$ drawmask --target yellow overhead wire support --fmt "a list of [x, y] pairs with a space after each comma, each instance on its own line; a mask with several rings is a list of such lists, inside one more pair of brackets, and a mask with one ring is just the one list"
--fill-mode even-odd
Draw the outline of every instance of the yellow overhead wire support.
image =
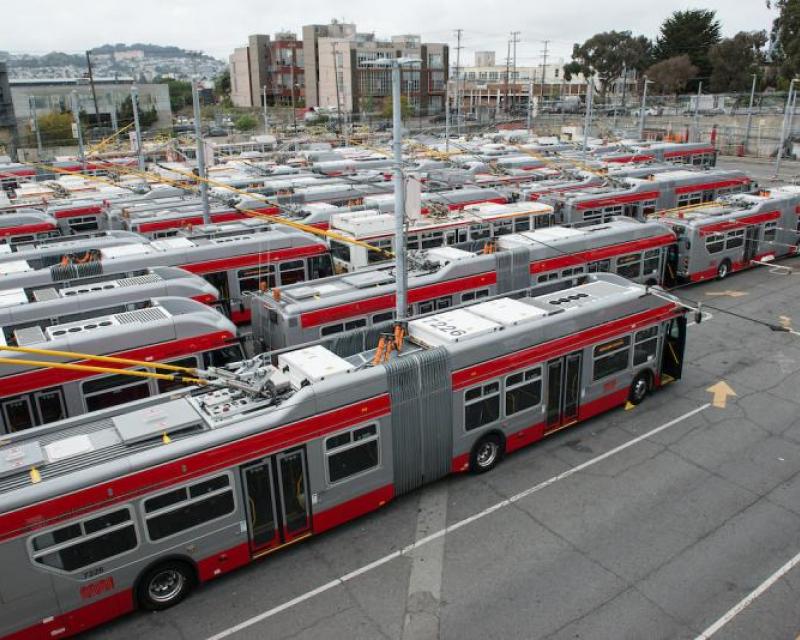
[[162, 374], [151, 372], [78, 364], [11, 358], [0, 357], [0, 365], [7, 365], [30, 366], [41, 368], [48, 368], [91, 373], [108, 373], [118, 375], [125, 375], [135, 377], [177, 382], [182, 382], [188, 384], [206, 385], [210, 383], [200, 378], [187, 377], [175, 374]]
[[124, 358], [68, 351], [2, 345], [0, 348], [0, 352], [7, 351], [27, 354], [57, 357], [64, 357], [110, 363], [121, 364], [132, 366], [143, 366], [155, 369], [160, 369], [185, 373], [192, 375], [197, 375], [197, 368], [184, 367], [156, 362], [150, 362]]
[[117, 137], [119, 135], [128, 129], [129, 129], [136, 123], [132, 122], [127, 125], [117, 130], [113, 133], [89, 148], [86, 152], [87, 155], [91, 155], [104, 147]]

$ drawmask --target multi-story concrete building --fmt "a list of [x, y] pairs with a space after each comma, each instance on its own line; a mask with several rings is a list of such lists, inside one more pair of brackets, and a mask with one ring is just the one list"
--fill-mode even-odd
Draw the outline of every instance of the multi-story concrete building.
[[443, 112], [449, 57], [448, 45], [443, 43], [424, 43], [418, 35], [406, 35], [394, 36], [388, 41], [376, 39], [373, 34], [356, 34], [345, 38], [335, 37], [318, 37], [315, 44], [317, 71], [317, 106], [336, 108], [337, 104], [345, 112], [373, 112], [381, 109], [384, 101], [391, 97], [391, 71], [384, 67], [370, 66], [371, 62], [381, 58], [404, 57], [420, 58], [421, 62], [417, 67], [404, 67], [402, 71], [402, 91], [415, 115], [429, 115]]
[[11, 147], [15, 145], [17, 136], [18, 129], [16, 123], [13, 100], [9, 83], [8, 72], [5, 62], [0, 62], [0, 145], [5, 151], [0, 150], [0, 155], [7, 155], [12, 151]]
[[356, 37], [356, 25], [351, 23], [344, 23], [334, 20], [328, 25], [307, 25], [303, 27], [302, 32], [304, 54], [306, 102], [308, 106], [319, 106], [319, 82], [320, 78], [319, 65], [319, 38], [333, 38], [347, 40]]
[[[25, 130], [31, 117], [31, 101], [39, 115], [70, 110], [72, 90], [76, 91], [80, 109], [94, 116], [94, 101], [91, 87], [88, 79], [79, 79], [15, 80], [11, 81], [11, 96], [17, 124], [20, 131]], [[94, 84], [100, 123], [106, 126], [112, 126], [124, 101], [130, 97], [132, 79], [117, 79], [95, 78]], [[155, 109], [157, 118], [153, 128], [163, 128], [172, 126], [172, 115], [168, 84], [137, 84], [140, 108], [144, 110]]]
[[272, 40], [269, 35], [257, 34], [248, 37], [248, 46], [236, 49], [229, 58], [231, 78], [231, 100], [235, 106], [246, 107], [263, 106], [265, 90], [267, 103], [271, 105], [280, 105], [303, 104], [305, 97], [304, 45], [292, 32], [277, 33]]

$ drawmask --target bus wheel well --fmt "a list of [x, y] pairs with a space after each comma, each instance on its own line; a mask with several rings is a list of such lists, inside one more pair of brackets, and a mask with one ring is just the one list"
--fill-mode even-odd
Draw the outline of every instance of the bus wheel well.
[[136, 605], [140, 608], [150, 608], [145, 605], [141, 596], [141, 592], [144, 580], [154, 571], [161, 567], [165, 567], [169, 565], [178, 565], [185, 569], [185, 572], [191, 583], [189, 586], [190, 589], [199, 584], [199, 573], [198, 568], [194, 560], [187, 556], [178, 554], [171, 554], [157, 559], [140, 571], [133, 585], [133, 591]]
[[653, 371], [648, 368], [643, 368], [636, 373], [632, 381], [629, 394], [629, 400], [632, 404], [637, 405], [643, 401], [646, 396], [653, 388], [655, 377]]
[[470, 470], [475, 473], [484, 473], [494, 468], [502, 458], [505, 452], [506, 446], [506, 439], [504, 434], [498, 430], [493, 430], [483, 434], [474, 444], [470, 453]]

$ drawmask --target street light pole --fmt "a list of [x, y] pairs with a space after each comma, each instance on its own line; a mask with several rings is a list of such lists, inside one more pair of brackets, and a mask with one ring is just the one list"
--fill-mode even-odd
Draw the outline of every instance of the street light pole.
[[793, 78], [790, 83], [789, 92], [788, 92], [780, 136], [779, 144], [776, 156], [776, 167], [775, 172], [776, 178], [779, 174], [784, 148], [785, 140], [789, 119], [789, 113], [793, 103], [794, 86], [798, 79], [797, 78]]
[[71, 94], [74, 125], [76, 129], [76, 137], [78, 141], [79, 151], [79, 158], [82, 166], [85, 170], [85, 153], [81, 128], [80, 124], [78, 95], [76, 90], [72, 90]]
[[29, 94], [29, 110], [31, 115], [31, 119], [36, 136], [38, 154], [37, 158], [41, 163], [43, 152], [42, 143], [40, 130], [39, 130], [37, 113], [36, 109], [35, 96]]
[[265, 131], [265, 135], [269, 133], [269, 127], [267, 105], [267, 87], [268, 86], [264, 85], [262, 90], [263, 96], [263, 115]]
[[643, 86], [642, 99], [640, 111], [639, 134], [639, 140], [644, 140], [645, 119], [646, 111], [647, 87], [650, 82], [645, 75], [643, 78]]
[[527, 120], [527, 128], [529, 133], [531, 133], [532, 126], [533, 92], [534, 83], [533, 82], [533, 78], [535, 74], [535, 70], [532, 71], [529, 77], [528, 99]]
[[587, 154], [588, 140], [591, 124], [592, 110], [594, 87], [594, 77], [588, 78], [588, 83], [584, 129], [583, 136], [583, 146], [582, 150], [584, 157]]
[[208, 188], [205, 162], [204, 147], [204, 143], [202, 138], [201, 121], [201, 114], [199, 96], [199, 80], [196, 76], [192, 82], [192, 92], [196, 146], [197, 167], [202, 205], [203, 217], [203, 221], [206, 225], [210, 224], [210, 210], [208, 192]]
[[145, 165], [143, 151], [143, 143], [139, 117], [138, 102], [138, 89], [134, 84], [131, 89], [132, 113], [133, 111], [134, 124], [136, 139], [136, 150], [138, 161], [138, 165], [139, 171], [144, 172], [145, 170]]
[[449, 154], [450, 117], [450, 80], [448, 76], [445, 85], [445, 152]]
[[757, 74], [753, 74], [753, 79], [749, 103], [746, 126], [746, 129], [744, 141], [744, 152], [746, 155], [751, 132], [753, 111], [755, 90], [756, 90], [757, 78]]
[[699, 112], [700, 100], [702, 92], [702, 81], [700, 81], [698, 85], [698, 90], [696, 100], [694, 115], [694, 141], [699, 143], [700, 139], [699, 118]]

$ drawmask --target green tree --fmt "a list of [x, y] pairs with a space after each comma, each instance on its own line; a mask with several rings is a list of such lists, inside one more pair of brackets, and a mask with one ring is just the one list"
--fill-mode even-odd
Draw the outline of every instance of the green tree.
[[772, 6], [778, 10], [778, 14], [772, 25], [770, 41], [772, 45], [773, 57], [777, 65], [780, 76], [787, 81], [791, 78], [797, 77], [800, 72], [800, 0], [767, 0], [767, 7]]
[[[141, 96], [139, 102], [139, 117], [140, 125], [144, 130], [156, 122], [158, 118], [155, 106], [152, 105], [148, 108], [143, 108], [141, 104]], [[132, 99], [128, 95], [120, 105], [118, 112], [119, 123], [121, 128], [133, 121]]]
[[244, 114], [239, 117], [234, 121], [234, 125], [236, 129], [244, 132], [253, 130], [257, 127], [258, 123], [254, 117], [248, 114]]
[[[720, 41], [720, 24], [716, 17], [716, 13], [711, 10], [687, 10], [675, 12], [666, 19], [661, 26], [655, 45], [655, 56], [657, 60], [665, 60], [683, 55], [688, 55], [692, 64], [698, 68], [698, 80], [711, 78], [712, 64], [710, 60], [710, 49]], [[696, 88], [696, 82], [690, 83]]]
[[73, 117], [71, 112], [51, 112], [46, 114], [38, 116], [37, 121], [42, 139], [44, 145], [68, 145], [74, 142], [72, 131]]
[[223, 102], [230, 98], [231, 88], [230, 70], [227, 68], [214, 79], [214, 93], [216, 101]]
[[685, 89], [689, 80], [696, 77], [698, 72], [697, 67], [693, 65], [688, 55], [685, 54], [660, 61], [651, 66], [646, 72], [647, 78], [654, 83], [656, 90], [664, 94], [673, 94], [677, 95]]
[[564, 77], [568, 82], [575, 75], [582, 74], [586, 77], [598, 76], [601, 97], [605, 97], [607, 90], [622, 74], [624, 69], [642, 72], [651, 62], [652, 43], [644, 36], [633, 36], [630, 31], [610, 31], [596, 34], [582, 44], [575, 44], [573, 48], [572, 61], [564, 67]]
[[168, 86], [171, 107], [173, 112], [178, 112], [186, 107], [191, 107], [192, 103], [192, 87], [191, 82], [171, 79], [156, 79], [155, 82], [165, 82]]
[[[381, 116], [385, 119], [391, 119], [393, 116], [393, 111], [392, 98], [388, 97], [384, 99], [381, 112]], [[401, 96], [400, 100], [401, 104], [401, 110], [402, 118], [405, 120], [412, 116], [412, 108], [406, 96]]]
[[715, 92], [744, 92], [750, 89], [752, 81], [752, 75], [758, 72], [765, 61], [763, 49], [767, 41], [767, 35], [765, 31], [755, 31], [753, 32], [740, 32], [731, 38], [724, 39], [710, 49], [709, 58], [712, 64], [712, 72], [710, 80], [710, 89]]

